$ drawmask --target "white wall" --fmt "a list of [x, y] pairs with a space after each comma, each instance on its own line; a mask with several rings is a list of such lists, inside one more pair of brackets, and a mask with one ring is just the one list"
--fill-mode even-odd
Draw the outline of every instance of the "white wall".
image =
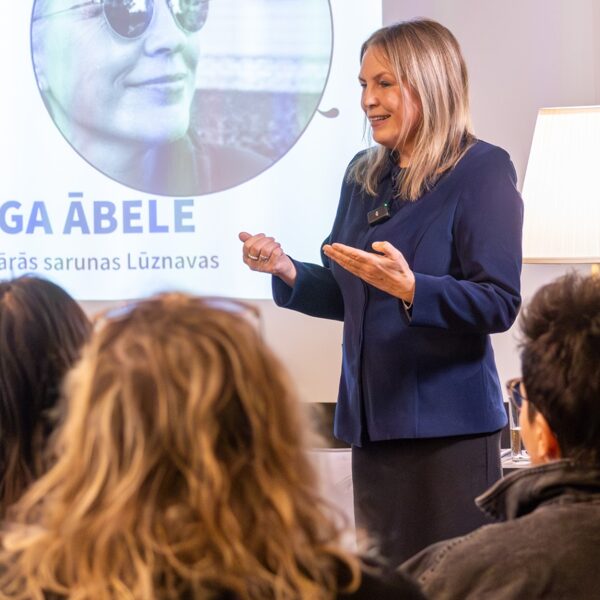
[[538, 108], [545, 106], [587, 105], [600, 103], [600, 2], [596, 0], [503, 0], [499, 2], [476, 0], [384, 0], [384, 23], [389, 23], [421, 16], [435, 19], [449, 28], [459, 40], [467, 63], [470, 77], [472, 112], [476, 135], [510, 151], [522, 184]]
[[[461, 43], [470, 73], [472, 110], [476, 134], [483, 139], [504, 147], [511, 155], [522, 185], [538, 107], [547, 106], [600, 104], [600, 0], [503, 0], [499, 2], [480, 0], [388, 0], [383, 2], [384, 24], [419, 16], [436, 19], [451, 29]], [[335, 402], [341, 359], [341, 324], [308, 317], [278, 308], [270, 301], [256, 301], [264, 316], [266, 337], [288, 367], [304, 401]], [[501, 381], [519, 373], [516, 326], [510, 331], [493, 337]], [[540, 286], [565, 272], [569, 267], [556, 265], [525, 265], [523, 271], [523, 296], [525, 303]], [[98, 303], [86, 303], [85, 307], [90, 313], [101, 307]], [[348, 73], [353, 79], [357, 73]]]

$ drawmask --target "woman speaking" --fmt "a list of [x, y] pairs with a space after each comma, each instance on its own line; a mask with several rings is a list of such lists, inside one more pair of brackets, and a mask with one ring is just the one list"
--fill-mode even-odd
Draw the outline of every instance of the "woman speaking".
[[506, 418], [489, 334], [509, 329], [517, 314], [520, 302], [522, 202], [516, 187], [516, 173], [506, 151], [473, 137], [470, 121], [467, 72], [458, 42], [445, 26], [423, 19], [387, 26], [375, 32], [362, 46], [359, 78], [362, 106], [376, 144], [352, 159], [344, 178], [337, 215], [323, 249], [324, 267], [300, 262], [286, 256], [276, 239], [242, 232], [244, 262], [253, 270], [273, 274], [273, 296], [278, 305], [319, 317], [344, 320], [343, 359], [334, 435], [352, 445], [352, 469], [357, 527], [367, 531], [385, 557], [397, 564], [432, 542], [466, 533], [483, 523], [473, 499], [501, 476], [499, 440]]

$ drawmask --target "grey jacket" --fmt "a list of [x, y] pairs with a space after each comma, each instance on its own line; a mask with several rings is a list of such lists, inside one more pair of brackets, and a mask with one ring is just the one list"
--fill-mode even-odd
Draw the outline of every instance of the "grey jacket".
[[476, 501], [480, 508], [495, 519], [504, 522], [485, 526], [465, 536], [438, 543], [427, 548], [403, 564], [401, 570], [417, 579], [430, 599], [516, 599], [520, 600], [547, 599], [587, 600], [600, 597], [600, 469], [583, 468], [564, 460], [519, 471], [499, 481]]

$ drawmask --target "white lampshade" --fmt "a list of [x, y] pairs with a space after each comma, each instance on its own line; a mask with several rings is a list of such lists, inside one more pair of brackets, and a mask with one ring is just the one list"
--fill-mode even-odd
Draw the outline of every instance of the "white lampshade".
[[544, 108], [539, 110], [522, 193], [525, 207], [523, 249], [524, 262], [535, 263], [600, 263], [600, 105], [584, 107]]

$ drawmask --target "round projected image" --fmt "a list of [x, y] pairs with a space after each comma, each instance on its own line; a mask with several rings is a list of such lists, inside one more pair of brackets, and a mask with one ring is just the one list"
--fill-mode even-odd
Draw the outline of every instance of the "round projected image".
[[332, 48], [332, 24], [329, 0], [34, 0], [31, 28], [32, 58], [39, 89], [52, 120], [73, 148], [91, 165], [109, 177], [132, 188], [157, 195], [194, 196], [227, 190], [256, 176], [279, 160], [301, 136], [318, 108], [329, 73]]

